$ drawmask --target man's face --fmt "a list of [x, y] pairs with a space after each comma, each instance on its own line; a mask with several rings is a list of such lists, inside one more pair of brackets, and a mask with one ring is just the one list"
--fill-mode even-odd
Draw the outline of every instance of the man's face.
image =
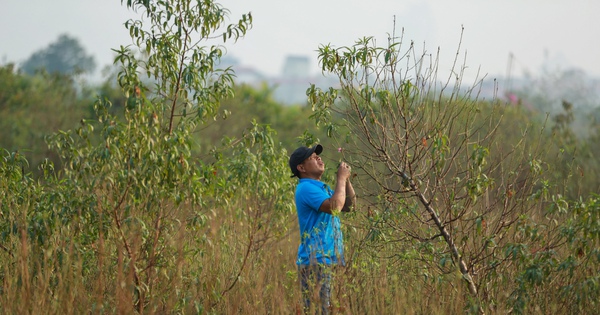
[[309, 157], [303, 161], [303, 163], [299, 165], [299, 169], [303, 178], [311, 178], [320, 179], [321, 175], [324, 173], [325, 167], [324, 163], [320, 157], [320, 156], [314, 153]]

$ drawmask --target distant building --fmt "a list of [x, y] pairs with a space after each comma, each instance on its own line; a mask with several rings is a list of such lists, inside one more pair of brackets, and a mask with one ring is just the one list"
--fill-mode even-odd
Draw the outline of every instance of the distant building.
[[282, 76], [286, 78], [306, 78], [310, 76], [309, 70], [310, 68], [310, 61], [308, 57], [304, 56], [296, 56], [292, 55], [286, 57], [283, 68], [282, 72]]
[[274, 93], [274, 97], [276, 100], [285, 104], [305, 104], [307, 99], [305, 91], [310, 86], [310, 72], [309, 74], [310, 63], [309, 58], [304, 56], [287, 56], [280, 77], [275, 79], [273, 83], [276, 87]]

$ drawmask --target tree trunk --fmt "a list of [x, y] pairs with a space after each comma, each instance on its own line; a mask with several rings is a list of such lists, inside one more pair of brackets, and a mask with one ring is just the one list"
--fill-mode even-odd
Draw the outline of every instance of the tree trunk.
[[463, 278], [467, 283], [468, 288], [470, 293], [473, 297], [477, 297], [478, 291], [473, 279], [468, 270], [466, 264], [462, 258], [459, 251], [446, 227], [442, 223], [439, 218], [435, 210], [431, 207], [430, 203], [422, 193], [417, 190], [413, 183], [411, 185], [417, 194], [420, 201], [425, 207], [426, 210], [432, 219], [446, 242], [450, 248], [453, 261], [458, 266]]

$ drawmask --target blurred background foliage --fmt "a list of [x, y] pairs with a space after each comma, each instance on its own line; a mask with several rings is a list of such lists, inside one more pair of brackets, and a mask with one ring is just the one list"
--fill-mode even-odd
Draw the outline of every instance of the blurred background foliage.
[[[19, 71], [13, 63], [0, 67], [0, 146], [9, 151], [18, 151], [28, 158], [31, 172], [38, 173], [37, 166], [47, 159], [60, 166], [60, 161], [54, 152], [47, 147], [45, 137], [57, 131], [71, 129], [79, 125], [81, 120], [93, 118], [93, 107], [96, 97], [104, 98], [113, 105], [107, 110], [121, 116], [127, 100], [124, 94], [111, 78], [94, 85], [81, 81], [80, 76], [42, 71], [30, 74]], [[573, 198], [600, 191], [600, 165], [598, 161], [600, 154], [600, 106], [594, 106], [579, 99], [579, 104], [563, 98], [540, 100], [545, 95], [533, 88], [519, 91], [520, 104], [507, 104], [505, 114], [510, 116], [497, 132], [509, 150], [512, 141], [520, 136], [518, 127], [533, 123], [539, 126], [546, 125], [545, 135], [554, 160], [547, 163], [561, 166], [555, 175], [557, 180], [564, 181], [569, 197]], [[276, 132], [275, 139], [290, 151], [302, 142], [303, 135], [307, 130], [316, 139], [333, 148], [339, 147], [327, 135], [327, 131], [319, 129], [309, 118], [313, 112], [308, 104], [283, 105], [273, 99], [273, 88], [267, 86], [255, 87], [242, 84], [234, 86], [235, 96], [223, 100], [218, 114], [204, 125], [194, 139], [198, 147], [213, 148], [221, 143], [224, 138], [237, 138], [254, 122], [270, 126]], [[558, 109], [552, 108], [557, 101], [560, 105]], [[534, 108], [522, 104], [536, 104]], [[543, 110], [546, 103], [548, 110]], [[525, 94], [531, 90], [531, 95]]]

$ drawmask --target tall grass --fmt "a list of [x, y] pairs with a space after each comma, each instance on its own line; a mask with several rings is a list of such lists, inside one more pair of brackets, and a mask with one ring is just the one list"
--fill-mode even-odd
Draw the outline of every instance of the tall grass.
[[[118, 235], [110, 231], [88, 247], [78, 242], [77, 232], [70, 224], [58, 225], [46, 236], [48, 241], [41, 244], [27, 232], [31, 227], [23, 220], [16, 222], [14, 232], [5, 239], [0, 256], [0, 314], [133, 314], [138, 312], [137, 290], [152, 291], [143, 302], [142, 314], [297, 314], [300, 308], [300, 293], [295, 262], [298, 239], [296, 216], [290, 213], [286, 231], [281, 237], [272, 238], [263, 247], [251, 247], [244, 265], [250, 235], [247, 221], [240, 220], [235, 210], [240, 203], [210, 210], [206, 225], [183, 225], [165, 238], [175, 257], [174, 264], [157, 265], [155, 279], [137, 289], [133, 271], [135, 259], [127, 259]], [[456, 286], [455, 277], [461, 277], [458, 272], [446, 274], [435, 271], [436, 264], [419, 251], [411, 251], [412, 244], [393, 242], [369, 243], [368, 210], [359, 205], [354, 213], [343, 218], [347, 255], [347, 265], [336, 270], [333, 296], [334, 312], [340, 314], [455, 314], [468, 312], [468, 294], [463, 286]], [[547, 279], [527, 291], [529, 314], [571, 314], [575, 308], [581, 313], [594, 314], [593, 305], [564, 299], [565, 276], [554, 271]], [[502, 272], [493, 286], [481, 290], [494, 297], [484, 311], [489, 314], [504, 314], [511, 311], [516, 302], [510, 300], [518, 289], [519, 267], [515, 261], [514, 269]], [[574, 281], [594, 274], [594, 261], [586, 267], [572, 270], [571, 286], [585, 285], [585, 281]], [[178, 217], [184, 221], [192, 215], [188, 207], [177, 208]], [[22, 207], [13, 208], [14, 214], [31, 211], [33, 203], [24, 202]], [[591, 285], [590, 294], [597, 294]]]
[[[245, 267], [240, 271], [248, 243], [248, 222], [237, 221], [233, 208], [214, 209], [207, 224], [201, 227], [184, 226], [167, 237], [177, 256], [176, 264], [157, 268], [157, 276], [151, 287], [141, 288], [154, 291], [145, 302], [144, 313], [151, 314], [183, 313], [188, 314], [295, 314], [299, 310], [300, 294], [295, 260], [299, 236], [294, 214], [289, 216], [288, 233], [257, 250], [252, 249]], [[87, 248], [75, 242], [77, 232], [68, 225], [58, 226], [49, 233], [47, 241], [41, 245], [26, 232], [30, 227], [22, 220], [3, 246], [14, 250], [0, 252], [1, 279], [0, 312], [4, 314], [101, 314], [105, 313], [128, 314], [136, 313], [136, 283], [132, 269], [136, 259], [127, 260], [117, 233], [109, 232]], [[347, 267], [337, 269], [334, 286], [334, 305], [337, 313], [356, 314], [444, 314], [461, 312], [462, 290], [450, 288], [444, 295], [438, 294], [444, 285], [432, 283], [416, 277], [406, 270], [414, 267], [414, 262], [402, 261], [394, 263], [387, 259], [378, 259], [358, 252], [360, 230], [348, 231], [346, 246], [350, 257]], [[180, 208], [178, 217], [184, 218], [190, 215], [187, 208]], [[27, 205], [13, 210], [17, 212], [32, 211]], [[353, 220], [360, 220], [362, 214], [358, 213], [347, 222]]]

